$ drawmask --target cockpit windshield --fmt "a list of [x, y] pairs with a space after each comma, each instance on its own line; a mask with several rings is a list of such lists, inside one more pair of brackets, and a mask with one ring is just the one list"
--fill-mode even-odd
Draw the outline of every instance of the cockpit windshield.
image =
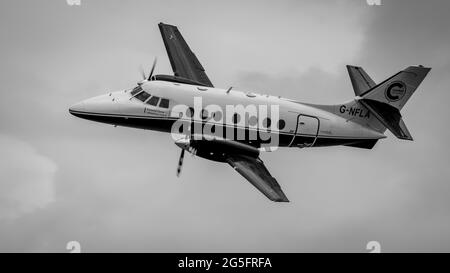
[[132, 96], [133, 96], [142, 91], [144, 90], [139, 86], [138, 86], [136, 87], [130, 92]]
[[149, 105], [161, 108], [169, 109], [170, 100], [165, 98], [161, 98], [157, 96], [153, 96], [148, 93], [141, 88], [141, 86], [136, 86], [130, 93], [132, 97], [138, 99], [143, 102]]
[[154, 106], [157, 106], [159, 99], [160, 98], [156, 96], [152, 96], [152, 98], [146, 103]]
[[142, 101], [143, 102], [145, 102], [150, 96], [150, 94], [149, 94], [144, 91], [141, 92], [134, 97]]

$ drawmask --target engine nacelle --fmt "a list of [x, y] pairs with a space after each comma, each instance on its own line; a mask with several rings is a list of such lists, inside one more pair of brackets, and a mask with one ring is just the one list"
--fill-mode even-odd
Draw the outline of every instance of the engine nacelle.
[[256, 147], [251, 146], [247, 144], [220, 138], [215, 138], [211, 140], [205, 139], [200, 139], [200, 140], [188, 138], [185, 138], [178, 140], [174, 143], [181, 148], [197, 156], [212, 160], [214, 161], [225, 162], [227, 156], [234, 154], [244, 155], [256, 158], [259, 156], [260, 152]]

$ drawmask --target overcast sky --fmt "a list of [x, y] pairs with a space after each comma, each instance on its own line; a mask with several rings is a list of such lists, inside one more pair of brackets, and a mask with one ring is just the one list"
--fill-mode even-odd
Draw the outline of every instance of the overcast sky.
[[[66, 242], [78, 240], [85, 252], [107, 251], [188, 252], [198, 251], [281, 252], [364, 252], [368, 241], [379, 240], [383, 251], [450, 251], [450, 156], [448, 123], [450, 94], [450, 1], [382, 0], [382, 6], [368, 6], [365, 0], [289, 1], [157, 1], [81, 0], [81, 6], [68, 6], [65, 0], [0, 1], [0, 93], [0, 252], [66, 252]], [[175, 176], [179, 151], [168, 134], [105, 125], [75, 118], [68, 113], [68, 107], [78, 101], [108, 92], [132, 87], [140, 79], [139, 66], [149, 69], [155, 55], [159, 58], [157, 73], [172, 73], [157, 25], [160, 21], [178, 26], [215, 85], [278, 95], [312, 103], [340, 103], [353, 98], [353, 92], [345, 68], [346, 64], [362, 65], [377, 83], [409, 65], [421, 64], [434, 68], [401, 113], [415, 141], [411, 142], [398, 140], [390, 133], [371, 150], [342, 147], [299, 149], [283, 149], [261, 155], [267, 167], [280, 184], [291, 202], [286, 204], [272, 203], [227, 165], [186, 156], [181, 179]]]

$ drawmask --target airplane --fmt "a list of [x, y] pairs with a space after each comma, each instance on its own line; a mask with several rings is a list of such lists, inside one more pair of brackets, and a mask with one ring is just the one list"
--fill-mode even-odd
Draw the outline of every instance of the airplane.
[[[69, 108], [70, 114], [80, 118], [112, 125], [159, 131], [172, 134], [175, 143], [181, 150], [177, 170], [178, 177], [182, 168], [185, 151], [206, 159], [229, 164], [233, 168], [270, 200], [276, 202], [290, 202], [276, 179], [272, 176], [260, 158], [260, 154], [265, 151], [272, 151], [279, 147], [303, 148], [333, 146], [340, 145], [371, 150], [380, 139], [386, 138], [384, 132], [388, 130], [399, 139], [413, 140], [402, 118], [400, 111], [421, 83], [431, 69], [421, 65], [408, 67], [376, 85], [362, 67], [348, 65], [347, 68], [355, 94], [354, 98], [341, 104], [327, 105], [304, 103], [292, 99], [236, 90], [231, 87], [226, 89], [217, 88], [212, 84], [203, 67], [188, 45], [176, 26], [159, 22], [159, 27], [174, 75], [153, 75], [156, 64], [155, 60], [148, 77], [142, 72], [143, 79], [132, 88], [109, 93], [79, 102]], [[265, 106], [278, 111], [266, 115], [234, 113], [224, 111], [230, 105], [233, 109]], [[207, 111], [212, 104], [219, 111]], [[196, 99], [201, 99], [202, 105], [195, 104]]]

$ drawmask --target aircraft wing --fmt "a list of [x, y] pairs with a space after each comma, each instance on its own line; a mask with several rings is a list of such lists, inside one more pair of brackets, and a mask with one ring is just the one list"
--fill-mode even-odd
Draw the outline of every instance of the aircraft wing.
[[210, 87], [214, 87], [205, 72], [205, 70], [195, 55], [191, 50], [176, 26], [160, 23], [159, 28], [168, 54], [173, 71], [175, 76], [181, 77], [196, 81]]
[[289, 202], [289, 201], [276, 180], [269, 172], [260, 158], [255, 158], [243, 155], [232, 155], [227, 157], [226, 161], [239, 173], [245, 178], [254, 186], [267, 197], [271, 200], [277, 202]]

